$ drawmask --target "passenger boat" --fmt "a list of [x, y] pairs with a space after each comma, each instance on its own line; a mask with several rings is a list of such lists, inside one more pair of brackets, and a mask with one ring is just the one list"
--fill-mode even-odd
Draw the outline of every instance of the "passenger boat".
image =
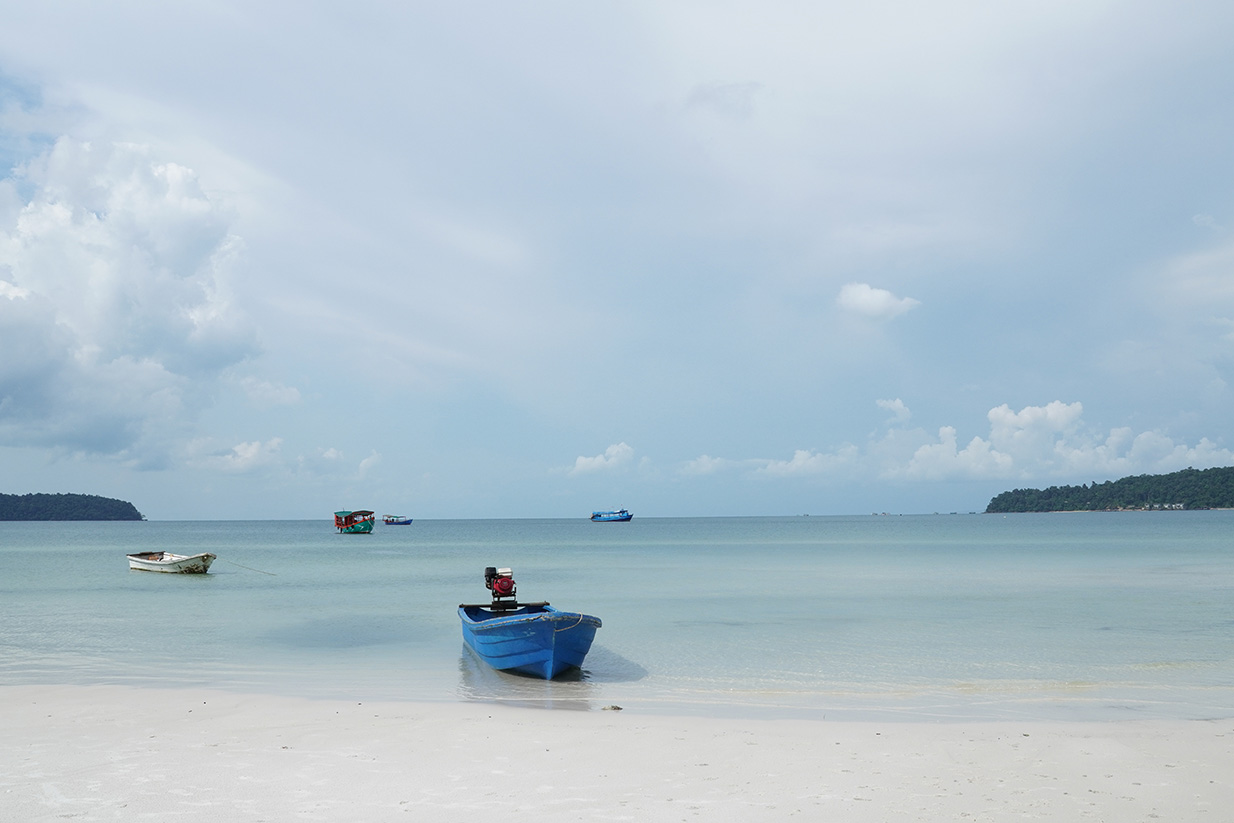
[[596, 631], [602, 624], [599, 618], [581, 613], [559, 611], [546, 602], [518, 603], [515, 598], [516, 588], [510, 568], [487, 567], [485, 573], [485, 584], [493, 593], [492, 603], [476, 605], [460, 604], [458, 610], [465, 642], [480, 659], [494, 669], [519, 673], [550, 680], [568, 670], [581, 667], [593, 641]]
[[596, 522], [626, 522], [632, 520], [633, 515], [625, 509], [609, 511], [597, 511], [593, 512], [590, 519]]
[[335, 525], [340, 533], [359, 534], [371, 533], [375, 520], [375, 512], [367, 510], [360, 510], [356, 511], [341, 511], [335, 512]]
[[383, 515], [382, 522], [386, 525], [409, 525], [413, 522], [412, 518], [399, 515], [388, 515]]
[[190, 556], [180, 555], [164, 551], [153, 551], [127, 555], [130, 569], [157, 572], [188, 574], [205, 574], [217, 556], [211, 553], [202, 553]]

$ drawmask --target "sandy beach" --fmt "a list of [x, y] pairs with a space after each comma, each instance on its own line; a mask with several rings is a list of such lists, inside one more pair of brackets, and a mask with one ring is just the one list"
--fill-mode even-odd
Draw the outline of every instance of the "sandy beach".
[[0, 687], [0, 819], [7, 821], [117, 820], [234, 821], [458, 821], [483, 818], [519, 821], [834, 820], [838, 821], [1053, 820], [1150, 821], [1227, 820], [1234, 805], [1234, 720], [1083, 723], [1006, 722], [988, 723], [841, 722], [650, 716], [631, 710], [547, 710], [477, 703], [370, 703], [322, 701], [192, 690], [158, 690], [108, 686]]

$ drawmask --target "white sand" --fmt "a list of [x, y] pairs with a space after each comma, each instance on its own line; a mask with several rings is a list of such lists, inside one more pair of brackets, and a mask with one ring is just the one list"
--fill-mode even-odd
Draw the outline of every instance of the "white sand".
[[116, 687], [0, 687], [0, 821], [533, 821], [779, 821], [791, 818], [820, 821], [1234, 821], [1234, 720], [1079, 723], [1006, 722], [971, 724], [761, 721], [643, 716], [633, 711], [552, 711], [481, 704], [340, 703], [186, 690], [162, 691]]

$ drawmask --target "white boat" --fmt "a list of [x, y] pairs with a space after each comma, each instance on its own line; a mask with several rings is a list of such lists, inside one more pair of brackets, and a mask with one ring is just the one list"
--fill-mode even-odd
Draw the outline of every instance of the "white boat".
[[127, 554], [130, 570], [140, 570], [157, 572], [191, 574], [205, 574], [217, 556], [211, 553], [203, 553], [190, 556], [180, 555], [162, 551]]

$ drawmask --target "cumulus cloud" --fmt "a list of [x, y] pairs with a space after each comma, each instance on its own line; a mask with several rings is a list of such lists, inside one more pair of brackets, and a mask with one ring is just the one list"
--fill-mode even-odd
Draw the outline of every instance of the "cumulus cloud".
[[714, 458], [704, 454], [699, 457], [684, 464], [679, 470], [680, 474], [691, 476], [698, 476], [715, 474], [735, 464], [735, 461], [728, 460], [721, 458]]
[[359, 464], [357, 473], [359, 478], [363, 478], [373, 468], [381, 462], [381, 455], [373, 449], [368, 457], [361, 460]]
[[[755, 476], [783, 479], [814, 477], [840, 478], [849, 481], [901, 480], [922, 481], [1000, 479], [1044, 484], [1145, 473], [1164, 473], [1186, 468], [1234, 465], [1234, 452], [1205, 438], [1190, 446], [1158, 431], [1136, 432], [1124, 426], [1102, 433], [1084, 426], [1082, 403], [1055, 401], [1039, 406], [1028, 406], [1016, 411], [1004, 404], [988, 411], [989, 430], [986, 436], [974, 436], [962, 442], [956, 427], [945, 424], [932, 433], [921, 429], [891, 428], [862, 447], [850, 443], [827, 451], [797, 449], [789, 459], [762, 458], [740, 460], [703, 456], [684, 465], [681, 475], [707, 475], [723, 468], [746, 467]], [[908, 408], [899, 400], [877, 400], [878, 407], [894, 412], [896, 424], [908, 420]]]
[[775, 477], [786, 477], [834, 473], [851, 468], [855, 460], [859, 459], [859, 448], [847, 444], [836, 452], [825, 453], [808, 450], [796, 450], [791, 460], [765, 460], [760, 468], [755, 473]]
[[1028, 406], [1016, 412], [1004, 404], [988, 411], [989, 438], [973, 437], [964, 447], [959, 447], [954, 427], [942, 427], [935, 442], [922, 444], [907, 463], [887, 469], [886, 476], [916, 479], [975, 478], [1039, 479], [1045, 480], [1095, 476], [1121, 476], [1140, 473], [1163, 473], [1190, 467], [1206, 467], [1234, 464], [1234, 452], [1203, 439], [1193, 447], [1158, 432], [1135, 433], [1124, 426], [1104, 433], [1089, 430], [1082, 424], [1083, 404], [1054, 401], [1044, 406]]
[[574, 465], [569, 471], [570, 475], [584, 474], [613, 469], [628, 463], [633, 459], [633, 449], [625, 443], [610, 445], [603, 454], [592, 457], [579, 456], [576, 460]]
[[876, 406], [890, 412], [897, 423], [906, 423], [911, 417], [911, 412], [899, 397], [893, 400], [876, 400]]
[[918, 300], [911, 298], [899, 298], [889, 291], [862, 283], [850, 283], [842, 287], [836, 301], [839, 306], [847, 312], [874, 319], [889, 319], [905, 313], [920, 304]]
[[246, 317], [231, 302], [226, 283], [242, 244], [229, 231], [231, 215], [205, 195], [191, 169], [158, 160], [144, 147], [126, 144], [95, 145], [61, 137], [47, 152], [17, 169], [12, 177], [0, 182], [0, 350], [0, 444], [44, 446], [119, 457], [149, 467], [166, 461], [176, 432], [206, 403], [225, 370], [256, 353], [255, 333]]
[[281, 463], [280, 449], [282, 442], [281, 438], [275, 437], [266, 442], [256, 441], [240, 443], [231, 448], [228, 452], [205, 457], [201, 462], [204, 466], [228, 473], [238, 474], [251, 472]]

